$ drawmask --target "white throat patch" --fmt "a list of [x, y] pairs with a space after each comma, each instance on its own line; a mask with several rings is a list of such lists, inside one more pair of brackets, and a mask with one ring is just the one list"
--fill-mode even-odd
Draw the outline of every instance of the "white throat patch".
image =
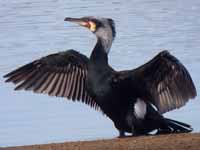
[[136, 117], [136, 118], [140, 119], [144, 119], [145, 115], [146, 115], [147, 107], [146, 103], [141, 99], [138, 98], [135, 104], [134, 105], [134, 113]]

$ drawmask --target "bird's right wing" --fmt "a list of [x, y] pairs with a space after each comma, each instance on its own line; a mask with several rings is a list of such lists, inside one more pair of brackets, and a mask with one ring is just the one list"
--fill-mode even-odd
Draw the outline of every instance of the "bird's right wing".
[[99, 108], [97, 104], [93, 98], [88, 94], [86, 87], [87, 67], [89, 60], [87, 57], [74, 50], [70, 50], [61, 52], [49, 55], [40, 59], [36, 60], [17, 69], [11, 72], [3, 77], [8, 78], [5, 82], [11, 82], [17, 85], [15, 90], [29, 90], [33, 91], [37, 93], [45, 93], [49, 95], [55, 96], [66, 97], [69, 99], [81, 101], [95, 108]]

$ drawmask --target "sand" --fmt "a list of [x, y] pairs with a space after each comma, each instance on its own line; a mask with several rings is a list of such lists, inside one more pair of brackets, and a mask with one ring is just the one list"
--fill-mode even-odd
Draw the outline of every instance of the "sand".
[[200, 150], [200, 133], [188, 133], [186, 134], [171, 134], [152, 136], [151, 136], [130, 137], [118, 139], [120, 138], [118, 138], [106, 140], [86, 141], [72, 142], [59, 143], [55, 143], [39, 145], [21, 146], [15, 147], [3, 148], [2, 150], [8, 149], [11, 150], [158, 150]]

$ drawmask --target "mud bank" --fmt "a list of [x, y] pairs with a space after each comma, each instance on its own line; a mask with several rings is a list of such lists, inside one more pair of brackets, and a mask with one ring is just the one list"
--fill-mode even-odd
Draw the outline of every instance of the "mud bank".
[[129, 137], [128, 138], [118, 139], [119, 138], [106, 140], [86, 141], [71, 142], [59, 143], [55, 143], [39, 145], [22, 146], [14, 147], [3, 148], [2, 150], [4, 149], [15, 150], [158, 150], [156, 149], [163, 150], [176, 150], [180, 149], [181, 150], [200, 150], [200, 133], [192, 133], [188, 134], [173, 134], [154, 136]]

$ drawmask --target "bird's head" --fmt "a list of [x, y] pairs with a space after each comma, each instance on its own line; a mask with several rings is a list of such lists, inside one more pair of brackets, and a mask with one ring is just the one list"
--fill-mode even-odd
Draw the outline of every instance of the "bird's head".
[[115, 29], [115, 25], [113, 20], [109, 18], [102, 18], [90, 16], [89, 17], [75, 18], [66, 17], [64, 21], [67, 21], [75, 23], [79, 25], [87, 28], [92, 32], [99, 38], [103, 38], [104, 39], [109, 38], [113, 40], [114, 40], [116, 34]]

